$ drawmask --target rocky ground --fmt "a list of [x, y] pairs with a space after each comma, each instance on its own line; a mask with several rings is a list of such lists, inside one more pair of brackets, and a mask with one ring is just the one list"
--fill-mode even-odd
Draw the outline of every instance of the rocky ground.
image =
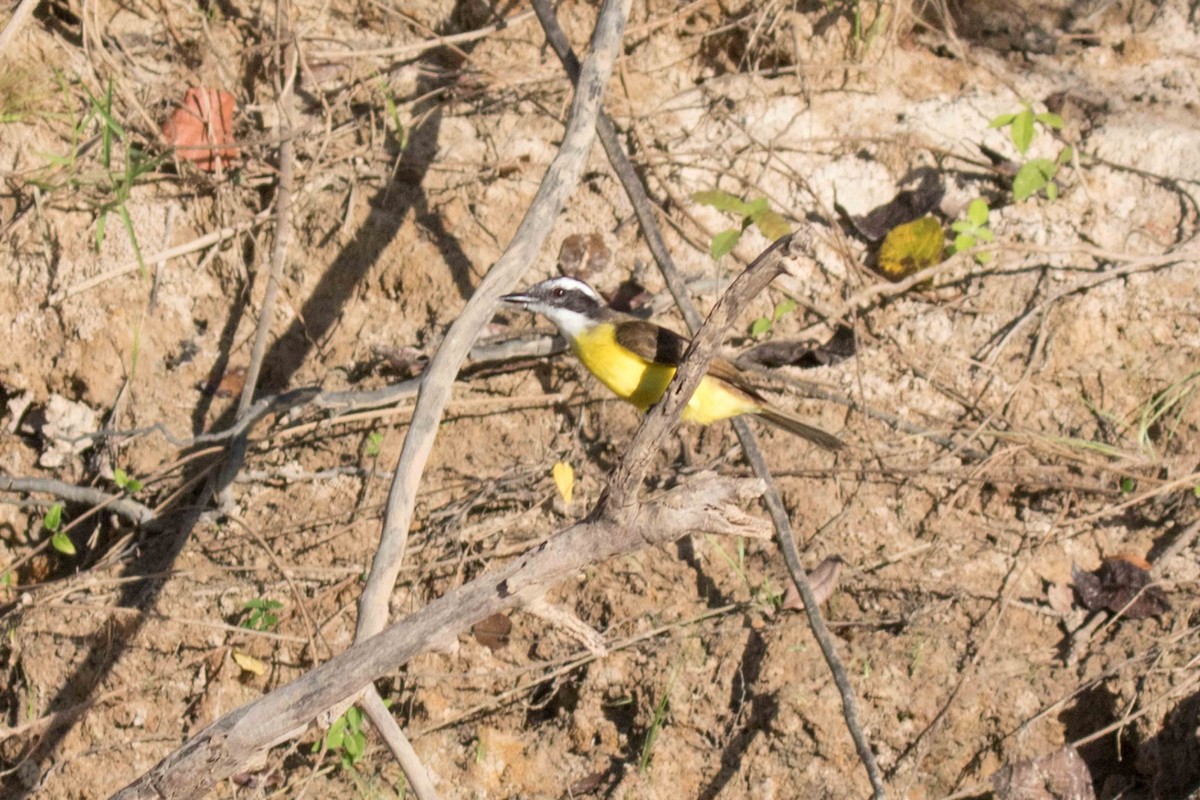
[[[1200, 169], [1200, 12], [1194, 2], [747, 2], [635, 3], [606, 105], [651, 196], [669, 246], [702, 309], [769, 240], [754, 226], [716, 263], [709, 243], [739, 220], [691, 197], [716, 188], [817, 226], [821, 259], [805, 275], [782, 277], [743, 314], [729, 354], [763, 342], [827, 342], [848, 327], [855, 345], [756, 373], [772, 396], [848, 442], [836, 455], [757, 426], [809, 567], [834, 554], [846, 563], [825, 611], [859, 699], [861, 721], [894, 798], [986, 797], [999, 770], [1075, 745], [1098, 798], [1183, 798], [1200, 783], [1200, 576], [1195, 539], [1200, 481], [1200, 249], [1196, 242]], [[237, 479], [205, 508], [193, 507], [225, 442], [195, 438], [233, 422], [265, 305], [270, 333], [257, 396], [303, 387], [364, 392], [411, 378], [511, 238], [564, 134], [570, 87], [535, 18], [518, 4], [343, 2], [160, 4], [46, 0], [0, 52], [0, 309], [8, 344], [0, 353], [0, 498], [3, 796], [107, 797], [221, 715], [303, 674], [347, 647], [412, 402], [340, 415], [310, 403], [268, 414], [254, 427]], [[580, 573], [550, 597], [604, 634], [610, 654], [594, 660], [569, 633], [517, 612], [506, 638], [464, 633], [450, 651], [421, 655], [378, 683], [445, 797], [865, 797], [870, 788], [842, 719], [840, 700], [802, 615], [780, 607], [787, 574], [774, 543], [698, 535]], [[566, 356], [494, 362], [459, 381], [423, 480], [409, 555], [391, 607], [395, 619], [526, 549], [591, 508], [639, 421]], [[599, 149], [526, 281], [580, 269], [606, 294], [624, 285], [682, 331], [623, 192]], [[322, 744], [316, 727], [219, 791], [221, 796], [393, 797], [404, 793], [399, 766], [365, 723], [365, 750]], [[947, 229], [985, 199], [991, 256], [955, 255], [918, 282], [892, 283], [863, 217], [919, 185], [916, 202]], [[161, 127], [194, 87], [227, 91], [236, 148], [217, 160], [167, 146]], [[730, 426], [686, 427], [655, 468], [659, 485], [703, 469], [748, 475]], [[293, 141], [292, 236], [275, 303], [267, 303], [283, 139]], [[295, 132], [281, 136], [277, 23], [283, 8], [300, 43]], [[1087, 572], [1117, 563], [1118, 615], [1088, 611]], [[567, 1], [556, 10], [576, 49], [585, 51], [597, 6]], [[1017, 201], [1013, 173], [1038, 158], [1055, 185]], [[988, 124], [1028, 104], [1039, 115], [1022, 154], [1010, 126]], [[542, 324], [506, 311], [484, 333], [502, 342]], [[574, 467], [574, 499], [563, 501], [551, 471], [561, 461]], [[122, 485], [133, 504], [97, 506]]]

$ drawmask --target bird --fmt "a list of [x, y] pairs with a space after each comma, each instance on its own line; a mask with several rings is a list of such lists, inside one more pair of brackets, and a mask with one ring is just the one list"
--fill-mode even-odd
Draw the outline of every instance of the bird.
[[[521, 292], [504, 295], [500, 300], [506, 305], [548, 317], [587, 370], [614, 393], [644, 412], [662, 397], [689, 344], [689, 340], [667, 328], [612, 309], [592, 287], [577, 278], [563, 276], [542, 281]], [[831, 451], [844, 447], [840, 438], [809, 424], [791, 412], [776, 407], [751, 387], [744, 376], [729, 362], [716, 357], [682, 413], [682, 418], [705, 425], [749, 413]]]

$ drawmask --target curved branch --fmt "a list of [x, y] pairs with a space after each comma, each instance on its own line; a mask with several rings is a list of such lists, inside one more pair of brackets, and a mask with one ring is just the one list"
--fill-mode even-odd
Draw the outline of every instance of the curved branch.
[[356, 640], [360, 641], [382, 630], [387, 622], [388, 603], [403, 559], [420, 480], [457, 372], [482, 326], [491, 318], [499, 297], [513, 287], [536, 255], [579, 178], [594, 139], [597, 114], [618, 53], [631, 0], [606, 0], [596, 25], [591, 51], [581, 75], [563, 141], [510, 245], [489, 272], [448, 333], [423, 377], [414, 413], [389, 494], [381, 538], [360, 603]]

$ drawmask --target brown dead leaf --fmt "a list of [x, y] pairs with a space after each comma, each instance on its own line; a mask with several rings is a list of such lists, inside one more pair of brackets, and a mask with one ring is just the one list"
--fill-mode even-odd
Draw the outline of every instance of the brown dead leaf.
[[[836, 589], [842, 568], [845, 562], [840, 556], [832, 556], [824, 559], [808, 576], [810, 586], [819, 605], [824, 604], [832, 595]], [[780, 610], [803, 610], [805, 606], [799, 592], [794, 583], [789, 580], [782, 605]]]
[[1096, 800], [1090, 772], [1087, 765], [1074, 748], [1068, 745], [1045, 757], [1007, 765], [992, 776], [991, 780], [997, 800]]
[[502, 613], [496, 613], [484, 619], [472, 626], [472, 632], [478, 642], [494, 652], [507, 645], [512, 628], [512, 623], [508, 616]]
[[649, 314], [652, 303], [653, 296], [639, 283], [631, 279], [622, 282], [615, 290], [605, 295], [611, 308], [645, 318]]
[[245, 366], [237, 366], [227, 370], [218, 383], [209, 390], [218, 398], [227, 398], [241, 395], [244, 388], [248, 372]]
[[577, 278], [586, 282], [594, 282], [611, 261], [611, 252], [600, 234], [593, 233], [589, 234], [571, 234], [563, 240], [558, 257], [558, 268], [561, 274]]
[[1165, 594], [1160, 587], [1153, 585], [1149, 571], [1123, 557], [1106, 559], [1095, 572], [1085, 572], [1076, 565], [1072, 564], [1072, 577], [1076, 595], [1081, 605], [1091, 611], [1104, 609], [1131, 619], [1140, 619], [1164, 614], [1170, 607]]
[[186, 93], [182, 106], [176, 109], [163, 127], [163, 135], [168, 145], [173, 146], [178, 157], [195, 163], [198, 168], [207, 171], [215, 171], [219, 163], [227, 164], [241, 155], [239, 148], [234, 145], [233, 114], [236, 104], [234, 97], [224, 90], [204, 88], [189, 88]]
[[756, 364], [770, 368], [785, 366], [795, 366], [806, 369], [837, 364], [855, 354], [856, 342], [853, 330], [845, 326], [839, 326], [830, 339], [823, 344], [810, 340], [801, 341], [773, 339], [751, 348], [740, 355], [737, 360], [739, 366]]

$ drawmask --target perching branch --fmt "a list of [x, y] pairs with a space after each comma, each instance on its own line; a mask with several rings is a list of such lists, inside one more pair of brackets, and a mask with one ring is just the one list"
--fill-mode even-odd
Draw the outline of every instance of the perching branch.
[[[732, 422], [747, 459], [765, 486], [763, 499], [774, 522], [781, 551], [790, 574], [804, 602], [807, 618], [841, 694], [845, 721], [873, 788], [874, 797], [878, 800], [886, 796], [879, 770], [857, 717], [857, 705], [854, 693], [801, 564], [790, 522], [765, 460], [749, 424], [743, 419], [734, 418]], [[649, 248], [690, 330], [697, 331], [700, 318], [658, 229], [646, 192], [621, 145], [614, 124], [602, 113], [597, 123], [600, 140], [633, 206]], [[559, 25], [550, 0], [531, 0], [546, 34], [547, 40], [560, 59], [571, 80], [578, 80], [578, 61]]]
[[596, 119], [620, 44], [631, 0], [605, 0], [593, 36], [591, 51], [584, 67], [572, 106], [569, 122], [560, 147], [510, 245], [489, 272], [448, 333], [421, 380], [421, 388], [389, 495], [381, 538], [360, 603], [356, 640], [366, 639], [386, 626], [388, 603], [402, 563], [419, 485], [457, 371], [482, 327], [491, 317], [500, 296], [513, 288], [536, 254], [580, 177], [594, 138]]

